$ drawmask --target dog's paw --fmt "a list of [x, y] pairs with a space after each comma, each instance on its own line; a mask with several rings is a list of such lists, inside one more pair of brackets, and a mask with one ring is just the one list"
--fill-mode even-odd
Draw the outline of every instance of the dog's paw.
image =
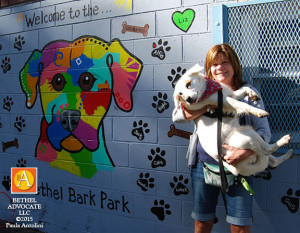
[[251, 100], [256, 101], [260, 100], [260, 97], [259, 96], [254, 90], [250, 89], [245, 92], [245, 93]]
[[265, 111], [260, 109], [260, 111], [259, 109], [256, 113], [256, 116], [260, 118], [266, 117], [270, 114], [269, 113]]
[[294, 153], [293, 149], [290, 149], [286, 154], [286, 155], [288, 158], [289, 159], [293, 157], [293, 151]]
[[280, 147], [285, 145], [289, 143], [291, 139], [291, 135], [289, 134], [288, 134], [284, 136], [279, 140], [278, 141], [277, 143]]

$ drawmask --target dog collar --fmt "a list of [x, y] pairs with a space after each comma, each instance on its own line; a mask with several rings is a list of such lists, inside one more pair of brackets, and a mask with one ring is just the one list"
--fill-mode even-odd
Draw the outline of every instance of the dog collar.
[[206, 89], [204, 93], [200, 99], [199, 101], [205, 100], [206, 99], [216, 92], [220, 90], [222, 90], [222, 86], [219, 84], [221, 83], [219, 83], [214, 80], [210, 79], [206, 77], [205, 76], [206, 82], [207, 84]]

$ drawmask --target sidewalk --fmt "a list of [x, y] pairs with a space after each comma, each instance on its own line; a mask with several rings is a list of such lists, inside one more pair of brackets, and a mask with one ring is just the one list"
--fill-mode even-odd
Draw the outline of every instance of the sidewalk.
[[0, 228], [1, 226], [0, 231], [2, 233], [38, 233], [38, 232], [42, 233], [43, 232], [36, 229], [20, 228], [6, 228], [5, 225], [6, 221], [2, 220], [0, 220]]

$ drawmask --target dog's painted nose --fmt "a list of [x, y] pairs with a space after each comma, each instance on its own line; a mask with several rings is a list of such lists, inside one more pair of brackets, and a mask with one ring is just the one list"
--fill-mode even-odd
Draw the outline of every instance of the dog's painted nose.
[[61, 123], [64, 129], [66, 129], [68, 131], [73, 132], [76, 128], [80, 119], [81, 114], [80, 111], [76, 110], [66, 110], [61, 113]]

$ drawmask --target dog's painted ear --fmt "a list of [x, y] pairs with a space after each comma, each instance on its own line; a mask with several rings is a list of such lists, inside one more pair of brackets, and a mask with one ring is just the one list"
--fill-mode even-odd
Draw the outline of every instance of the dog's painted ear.
[[37, 85], [40, 75], [41, 72], [43, 68], [43, 64], [40, 62], [42, 58], [42, 53], [38, 50], [34, 50], [32, 54], [29, 58], [20, 72], [20, 73], [19, 77], [22, 89], [26, 96], [26, 107], [28, 108], [32, 108], [36, 100], [37, 94]]
[[109, 47], [108, 52], [113, 56], [107, 59], [109, 59], [107, 63], [111, 65], [111, 69], [113, 77], [113, 90], [115, 101], [118, 107], [122, 110], [127, 112], [132, 110], [132, 92], [137, 82], [142, 70], [142, 63], [139, 59], [135, 57], [124, 48], [120, 42], [121, 41], [114, 39]]
[[196, 64], [188, 70], [187, 71], [186, 73], [189, 75], [194, 75], [200, 73], [202, 73], [204, 71], [204, 67], [203, 67], [198, 64]]

